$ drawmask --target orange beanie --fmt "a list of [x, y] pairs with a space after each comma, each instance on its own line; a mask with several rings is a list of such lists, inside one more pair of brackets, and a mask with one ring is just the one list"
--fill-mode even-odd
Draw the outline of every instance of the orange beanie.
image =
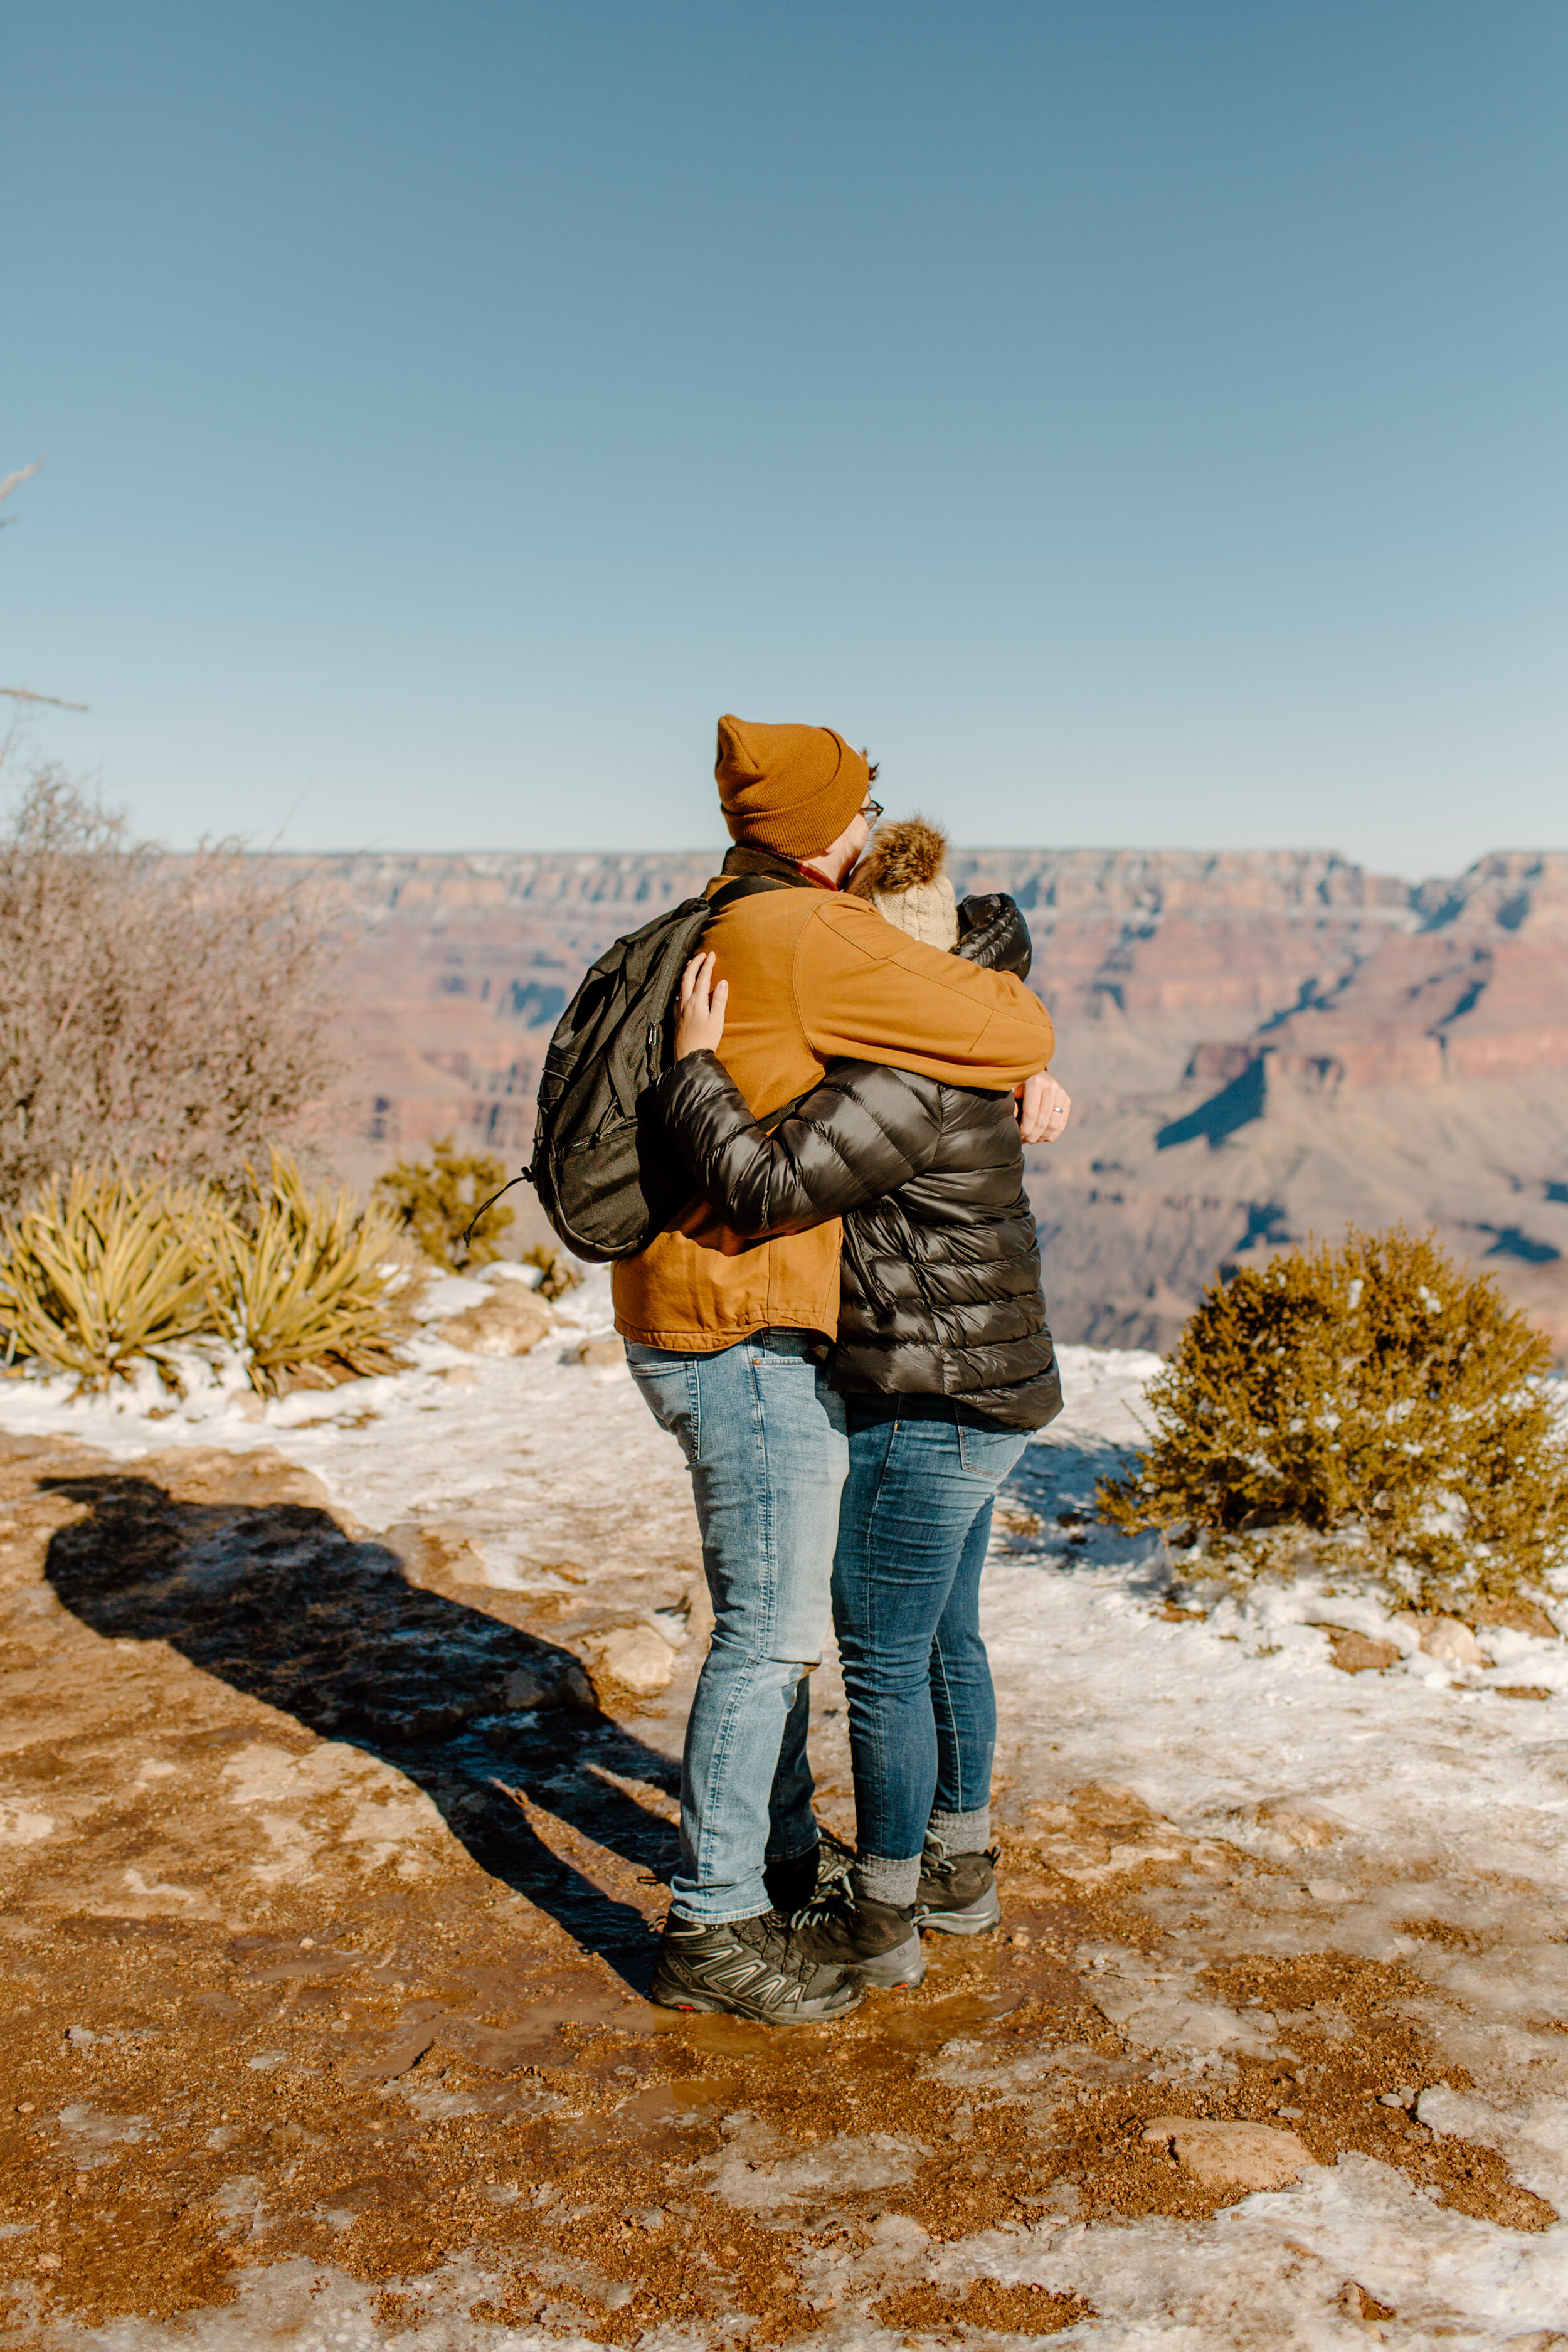
[[801, 724], [767, 724], [725, 715], [719, 720], [715, 772], [722, 810], [732, 840], [795, 860], [820, 856], [847, 830], [870, 787], [867, 761], [831, 729]]

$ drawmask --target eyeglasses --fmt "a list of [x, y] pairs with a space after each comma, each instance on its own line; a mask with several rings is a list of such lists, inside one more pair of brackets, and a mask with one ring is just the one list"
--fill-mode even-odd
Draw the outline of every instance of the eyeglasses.
[[873, 798], [868, 798], [862, 804], [859, 813], [867, 821], [868, 825], [874, 828], [880, 820], [884, 813], [883, 804]]

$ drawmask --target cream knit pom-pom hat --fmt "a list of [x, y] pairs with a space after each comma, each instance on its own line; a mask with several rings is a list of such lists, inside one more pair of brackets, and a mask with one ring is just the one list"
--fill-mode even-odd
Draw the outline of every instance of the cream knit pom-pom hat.
[[881, 826], [847, 887], [849, 893], [868, 900], [888, 922], [921, 942], [950, 951], [957, 949], [958, 934], [955, 892], [943, 869], [948, 842], [941, 830], [925, 820], [918, 817]]

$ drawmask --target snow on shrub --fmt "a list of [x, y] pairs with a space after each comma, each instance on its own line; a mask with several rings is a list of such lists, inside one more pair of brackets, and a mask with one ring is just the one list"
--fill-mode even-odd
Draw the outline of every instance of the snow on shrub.
[[1159, 1527], [1241, 1568], [1258, 1569], [1281, 1554], [1281, 1528], [1359, 1543], [1367, 1565], [1405, 1591], [1450, 1605], [1458, 1595], [1507, 1596], [1522, 1585], [1539, 1585], [1568, 1554], [1568, 1451], [1546, 1380], [1550, 1346], [1489, 1277], [1458, 1269], [1432, 1242], [1398, 1228], [1380, 1235], [1349, 1230], [1341, 1246], [1311, 1244], [1211, 1285], [1148, 1395], [1155, 1415], [1152, 1445], [1128, 1475], [1101, 1483], [1100, 1513], [1125, 1530]]

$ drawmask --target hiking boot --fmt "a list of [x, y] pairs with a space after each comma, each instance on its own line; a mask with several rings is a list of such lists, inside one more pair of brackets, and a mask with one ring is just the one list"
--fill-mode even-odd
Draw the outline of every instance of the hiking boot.
[[658, 2005], [695, 2012], [729, 2012], [772, 2026], [834, 2019], [857, 2007], [864, 1990], [841, 1964], [826, 1960], [773, 1910], [746, 1919], [711, 1927], [671, 1913], [667, 1919], [648, 1998]]
[[920, 1986], [926, 1972], [914, 1906], [898, 1906], [860, 1896], [847, 1877], [829, 1884], [796, 1924], [799, 1934], [824, 1963], [842, 1966], [863, 1983], [882, 1989]]
[[796, 1919], [821, 1892], [847, 1875], [854, 1859], [853, 1851], [830, 1831], [823, 1830], [818, 1843], [802, 1854], [765, 1864], [763, 1884], [773, 1909], [786, 1919]]
[[949, 1934], [972, 1935], [993, 1931], [1001, 1922], [1001, 1909], [995, 1888], [994, 1867], [997, 1849], [971, 1853], [951, 1853], [942, 1840], [929, 1835], [922, 1850], [921, 1874], [916, 1895], [915, 1916], [921, 1928]]

